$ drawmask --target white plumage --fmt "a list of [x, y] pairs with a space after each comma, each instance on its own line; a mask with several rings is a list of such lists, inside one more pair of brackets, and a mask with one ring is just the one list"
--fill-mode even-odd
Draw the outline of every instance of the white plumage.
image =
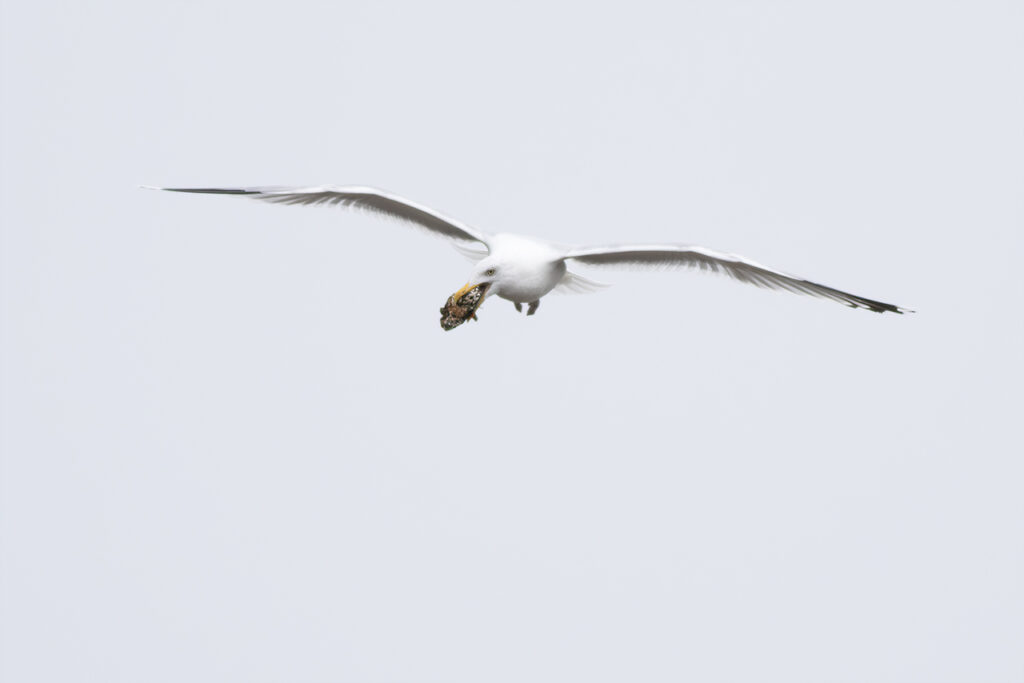
[[516, 234], [489, 234], [447, 217], [427, 207], [375, 188], [350, 186], [321, 186], [307, 188], [285, 187], [214, 188], [153, 188], [178, 192], [241, 195], [276, 203], [309, 205], [326, 204], [359, 208], [407, 222], [450, 239], [460, 251], [478, 260], [466, 286], [453, 295], [454, 299], [482, 284], [484, 294], [466, 315], [471, 315], [486, 297], [495, 296], [512, 301], [519, 311], [524, 303], [529, 305], [528, 315], [535, 312], [541, 298], [557, 287], [571, 291], [591, 291], [603, 286], [569, 270], [571, 264], [611, 267], [687, 267], [726, 274], [737, 280], [762, 287], [784, 290], [833, 300], [848, 306], [879, 312], [906, 313], [908, 309], [869, 299], [778, 271], [737, 255], [718, 252], [701, 247], [676, 244], [630, 244], [580, 247], [568, 247]]

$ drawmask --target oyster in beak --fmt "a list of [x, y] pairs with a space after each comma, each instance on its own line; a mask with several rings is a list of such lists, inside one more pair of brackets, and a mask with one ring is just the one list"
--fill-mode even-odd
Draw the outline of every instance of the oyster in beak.
[[488, 285], [486, 283], [473, 286], [468, 284], [448, 298], [444, 306], [440, 309], [441, 317], [440, 323], [442, 328], [447, 331], [455, 328], [470, 319], [476, 319], [475, 311], [482, 304]]

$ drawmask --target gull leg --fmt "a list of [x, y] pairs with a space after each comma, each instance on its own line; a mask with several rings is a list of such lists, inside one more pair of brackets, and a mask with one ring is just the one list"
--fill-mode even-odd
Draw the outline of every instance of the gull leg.
[[540, 301], [536, 299], [536, 301], [529, 303], [528, 309], [527, 311], [527, 315], [530, 316], [534, 315], [536, 311], [539, 306]]
[[513, 302], [515, 308], [517, 312], [522, 312], [522, 307], [521, 303], [517, 302]]

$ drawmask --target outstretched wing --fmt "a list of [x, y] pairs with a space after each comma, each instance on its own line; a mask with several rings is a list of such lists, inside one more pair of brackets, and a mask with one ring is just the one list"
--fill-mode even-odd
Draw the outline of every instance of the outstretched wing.
[[411, 223], [435, 233], [458, 241], [488, 243], [488, 235], [429, 208], [375, 188], [352, 186], [320, 186], [316, 187], [260, 187], [238, 188], [152, 188], [175, 192], [242, 195], [274, 203], [287, 204], [316, 205], [320, 204], [337, 205], [361, 209]]
[[766, 288], [784, 290], [833, 300], [848, 306], [879, 312], [892, 312], [900, 314], [913, 311], [893, 305], [869, 299], [771, 269], [737, 255], [717, 252], [699, 246], [669, 245], [615, 245], [575, 248], [564, 257], [588, 265], [598, 266], [647, 267], [689, 267], [707, 271], [724, 273], [739, 281]]

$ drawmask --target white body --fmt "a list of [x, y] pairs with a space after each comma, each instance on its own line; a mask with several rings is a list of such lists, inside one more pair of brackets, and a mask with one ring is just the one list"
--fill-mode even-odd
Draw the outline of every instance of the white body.
[[471, 273], [468, 281], [474, 284], [490, 280], [485, 274], [489, 269], [496, 269], [496, 275], [487, 293], [516, 303], [531, 303], [539, 300], [561, 283], [567, 272], [565, 260], [566, 249], [544, 241], [520, 235], [504, 233], [492, 236], [490, 242], [490, 253], [480, 261]]

